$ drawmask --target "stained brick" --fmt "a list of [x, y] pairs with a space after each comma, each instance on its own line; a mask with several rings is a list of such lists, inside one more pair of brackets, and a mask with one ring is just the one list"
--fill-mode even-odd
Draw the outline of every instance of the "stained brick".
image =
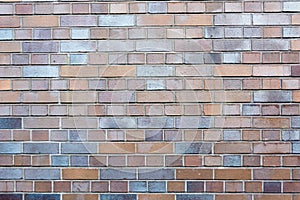
[[161, 128], [159, 129], [173, 128], [174, 126], [174, 118], [170, 117], [139, 117], [137, 120], [138, 129], [139, 128]]
[[292, 12], [298, 12], [300, 8], [300, 3], [298, 2], [283, 2], [283, 11]]
[[100, 128], [114, 128], [118, 129], [131, 128], [137, 128], [137, 119], [129, 117], [105, 117], [101, 118], [100, 119]]
[[256, 25], [285, 25], [290, 23], [291, 19], [289, 15], [281, 14], [256, 14], [254, 15], [253, 16], [253, 24]]
[[200, 143], [192, 142], [190, 143], [175, 143], [175, 153], [178, 154], [211, 154], [212, 152], [212, 144], [210, 143]]
[[23, 68], [23, 77], [58, 77], [59, 75], [59, 68], [56, 66], [26, 66], [24, 67]]

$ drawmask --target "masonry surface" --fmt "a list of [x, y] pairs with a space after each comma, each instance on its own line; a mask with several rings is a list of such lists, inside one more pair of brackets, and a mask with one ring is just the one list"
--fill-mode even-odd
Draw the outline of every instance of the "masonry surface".
[[0, 3], [0, 200], [209, 200], [300, 200], [300, 89], [300, 39], [300, 2], [287, 0], [245, 1], [83, 1], [27, 2], [7, 0]]

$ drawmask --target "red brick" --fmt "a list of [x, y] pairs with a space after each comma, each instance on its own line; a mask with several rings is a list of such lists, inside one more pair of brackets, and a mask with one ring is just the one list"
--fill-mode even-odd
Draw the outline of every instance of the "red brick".
[[0, 28], [15, 28], [20, 27], [20, 19], [19, 17], [5, 16], [1, 16], [0, 19]]

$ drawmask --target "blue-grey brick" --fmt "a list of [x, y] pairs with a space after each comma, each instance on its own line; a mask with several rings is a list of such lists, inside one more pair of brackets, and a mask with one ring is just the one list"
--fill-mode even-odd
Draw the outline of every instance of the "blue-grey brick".
[[0, 194], [0, 199], [3, 200], [22, 200], [23, 198], [22, 199], [22, 194]]
[[138, 127], [139, 128], [161, 128], [159, 129], [168, 128], [174, 128], [174, 118], [172, 117], [140, 117], [137, 119]]
[[292, 117], [291, 124], [292, 128], [300, 128], [300, 117], [298, 116], [294, 116], [296, 117]]
[[205, 27], [204, 32], [204, 37], [207, 38], [223, 38], [224, 36], [224, 31], [222, 27]]
[[59, 67], [57, 66], [24, 66], [23, 69], [23, 77], [59, 77]]
[[62, 167], [69, 166], [69, 157], [67, 156], [52, 156], [51, 159], [51, 166], [57, 166]]
[[204, 53], [204, 63], [207, 64], [221, 64], [222, 62], [222, 54], [220, 53]]
[[61, 52], [87, 52], [96, 51], [97, 47], [97, 43], [93, 41], [71, 41], [67, 42], [61, 42], [60, 49], [61, 47]]
[[226, 63], [241, 63], [241, 57], [240, 53], [223, 53], [223, 62]]
[[99, 26], [109, 27], [114, 26], [120, 27], [121, 26], [134, 26], [135, 24], [135, 22], [134, 15], [102, 15], [100, 16], [99, 17]]
[[185, 53], [184, 56], [184, 63], [191, 64], [203, 64], [204, 62], [204, 54], [202, 53]]
[[283, 37], [294, 37], [298, 38], [300, 34], [300, 27], [286, 27], [288, 28], [283, 28]]
[[207, 194], [177, 194], [176, 196], [176, 200], [213, 200], [214, 196], [213, 198], [213, 195]]
[[189, 128], [187, 129], [196, 128], [207, 128], [211, 127], [212, 119], [211, 117], [188, 117], [185, 116], [181, 117], [177, 117], [176, 120], [176, 128]]
[[153, 193], [162, 193], [166, 192], [166, 182], [164, 181], [149, 181], [148, 184], [148, 192]]
[[242, 107], [242, 111], [243, 115], [251, 115], [249, 116], [256, 115], [260, 115], [260, 106], [258, 105], [243, 105]]
[[137, 195], [135, 194], [100, 194], [100, 199], [103, 200], [137, 200]]
[[88, 156], [71, 156], [71, 166], [82, 167], [87, 167], [88, 165]]
[[123, 51], [127, 52], [130, 51], [134, 51], [135, 47], [134, 46], [134, 42], [131, 40], [104, 40], [102, 41], [98, 41], [98, 51], [111, 52], [116, 52]]
[[25, 200], [60, 200], [60, 194], [25, 194]]
[[0, 118], [0, 129], [21, 129], [22, 127], [22, 122], [21, 118]]
[[295, 141], [300, 140], [300, 131], [298, 130], [282, 130], [282, 140], [287, 141]]
[[276, 50], [280, 51], [285, 50], [289, 50], [289, 42], [288, 40], [278, 39], [265, 39], [261, 40], [252, 40], [252, 50], [260, 50], [265, 51]]
[[137, 192], [142, 193], [147, 191], [147, 182], [143, 181], [133, 181], [129, 182], [129, 192]]
[[100, 117], [100, 128], [112, 128], [116, 129], [129, 128], [137, 128], [137, 125], [136, 118], [130, 117]]
[[161, 90], [165, 89], [165, 85], [164, 80], [147, 80], [147, 90]]
[[291, 91], [254, 91], [254, 102], [287, 102], [291, 102], [292, 100], [292, 95]]
[[141, 180], [171, 180], [175, 179], [175, 170], [173, 169], [139, 169], [138, 172], [138, 179]]
[[74, 39], [89, 39], [89, 33], [90, 35], [89, 29], [84, 28], [78, 29], [76, 28], [75, 30], [75, 28], [71, 30], [71, 38]]
[[57, 143], [24, 143], [24, 153], [35, 154], [54, 154], [59, 153], [59, 144]]
[[295, 1], [292, 1], [288, 2], [283, 2], [283, 11], [294, 12], [299, 12], [300, 8], [300, 2]]
[[253, 25], [278, 25], [276, 26], [290, 24], [291, 20], [290, 16], [284, 14], [280, 14], [276, 13], [277, 14], [254, 14], [253, 17]]
[[213, 47], [215, 51], [244, 51], [248, 50], [247, 51], [251, 50], [251, 45], [250, 40], [243, 40], [239, 39], [231, 40], [233, 39], [228, 39], [226, 40], [214, 40], [213, 43]]
[[223, 133], [223, 139], [227, 141], [234, 141], [241, 140], [241, 131], [237, 130], [224, 130]]
[[174, 67], [170, 66], [138, 66], [137, 69], [137, 76], [144, 76], [148, 77], [157, 76], [163, 77], [166, 76], [166, 77], [174, 75]]
[[239, 38], [243, 37], [243, 29], [240, 27], [226, 27], [225, 30], [225, 37], [228, 38]]
[[145, 130], [145, 140], [148, 141], [162, 141], [163, 139], [163, 134], [162, 130]]
[[22, 143], [13, 143], [9, 142], [11, 143], [0, 143], [0, 154], [13, 154], [22, 153], [23, 151], [23, 147]]
[[62, 153], [67, 154], [84, 154], [97, 153], [97, 147], [98, 145], [94, 143], [62, 143], [62, 147], [61, 148]]
[[210, 143], [205, 143], [187, 142], [185, 143], [175, 143], [175, 153], [178, 154], [211, 154], [212, 152], [212, 144]]
[[136, 171], [133, 169], [100, 169], [100, 179], [107, 180], [133, 180], [137, 179], [136, 175]]
[[85, 130], [70, 130], [69, 133], [69, 141], [87, 141], [87, 131]]
[[296, 143], [292, 143], [292, 153], [299, 154], [300, 154], [300, 142], [294, 142]]
[[215, 16], [215, 25], [251, 25], [252, 21], [251, 19], [251, 15], [249, 14], [219, 14]]
[[167, 11], [167, 3], [165, 2], [149, 2], [148, 5], [148, 12], [151, 13], [166, 13]]
[[52, 42], [53, 41], [49, 42], [23, 42], [22, 46], [23, 52], [24, 53], [54, 53], [58, 52], [58, 43], [56, 42]]
[[67, 141], [68, 139], [68, 131], [66, 130], [51, 130], [50, 135], [50, 140], [55, 141]]
[[241, 166], [241, 156], [239, 155], [225, 155], [223, 158], [223, 165], [227, 167], [240, 166]]
[[93, 26], [97, 26], [97, 20], [96, 16], [91, 16], [85, 15], [87, 16], [80, 15], [76, 16], [76, 15], [66, 16], [60, 16], [60, 25], [63, 26], [74, 26], [78, 27], [79, 26], [85, 26], [89, 27]]
[[85, 54], [71, 54], [70, 57], [70, 64], [75, 64], [73, 65], [78, 64], [86, 64], [87, 62], [87, 55]]
[[159, 40], [150, 39], [146, 40], [137, 40], [136, 43], [136, 51], [156, 52], [159, 51], [159, 52], [164, 51], [171, 52], [173, 50], [173, 46], [172, 41], [168, 40]]
[[25, 179], [28, 180], [59, 180], [60, 178], [60, 170], [58, 169], [45, 169], [35, 168], [37, 169], [32, 168], [30, 169], [25, 169], [24, 173], [25, 175]]
[[244, 37], [249, 38], [259, 37], [259, 38], [263, 36], [263, 33], [261, 28], [255, 27], [245, 27], [244, 30]]
[[1, 29], [0, 32], [0, 40], [12, 40], [13, 38], [13, 30], [9, 29]]
[[22, 179], [23, 177], [22, 173], [22, 169], [8, 168], [1, 168], [0, 171], [0, 180], [15, 180]]

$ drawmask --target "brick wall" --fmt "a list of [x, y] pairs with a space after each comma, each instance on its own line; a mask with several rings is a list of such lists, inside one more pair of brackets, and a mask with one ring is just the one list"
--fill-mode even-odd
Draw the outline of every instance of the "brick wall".
[[129, 1], [107, 2], [78, 1], [54, 2], [4, 2], [0, 4], [0, 143], [0, 200], [155, 200], [300, 200], [300, 195], [300, 130], [299, 104], [300, 100], [299, 84], [300, 68], [299, 61], [300, 39], [300, 2], [296, 1], [244, 1]]

